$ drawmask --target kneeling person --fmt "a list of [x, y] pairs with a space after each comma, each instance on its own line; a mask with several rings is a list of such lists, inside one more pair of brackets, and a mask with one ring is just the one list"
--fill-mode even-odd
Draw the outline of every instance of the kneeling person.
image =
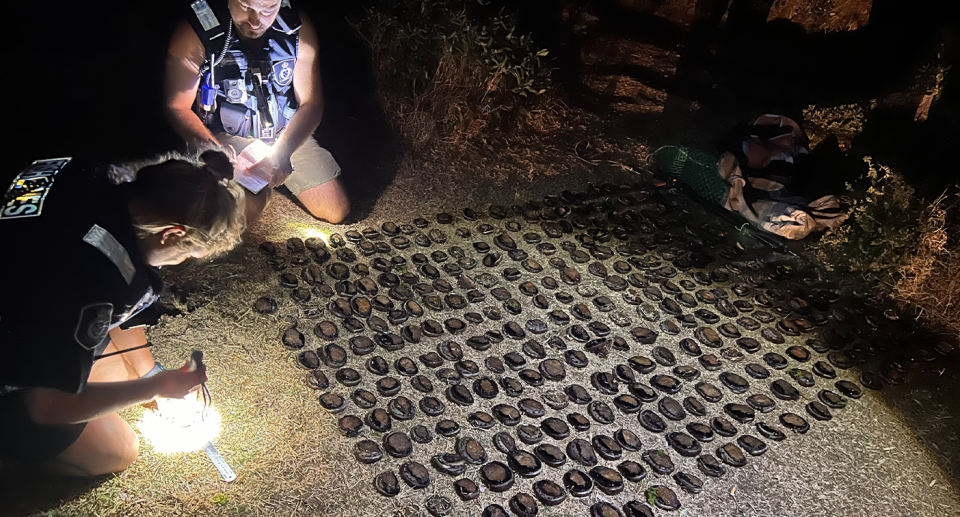
[[0, 205], [0, 231], [5, 238], [3, 288], [0, 294], [0, 460], [67, 475], [94, 476], [124, 470], [138, 455], [138, 437], [116, 411], [157, 397], [182, 398], [207, 379], [204, 369], [160, 371], [145, 345], [146, 336], [139, 322], [153, 305], [163, 285], [155, 268], [233, 249], [245, 228], [243, 189], [231, 180], [234, 165], [221, 151], [207, 151], [198, 158], [171, 155], [123, 167], [91, 164], [68, 158], [36, 161], [14, 179]]
[[[319, 146], [312, 136], [322, 119], [324, 105], [317, 49], [317, 34], [306, 15], [291, 8], [288, 0], [198, 0], [190, 4], [193, 9], [172, 36], [168, 52], [166, 75], [167, 111], [174, 129], [190, 144], [215, 143], [233, 148], [237, 153], [257, 139], [273, 145], [272, 153], [261, 169], [272, 187], [284, 184], [315, 217], [334, 223], [340, 223], [350, 211], [350, 204], [339, 176], [340, 168], [330, 153]], [[248, 221], [258, 216], [266, 204], [271, 189], [264, 189], [258, 196], [249, 196]]]

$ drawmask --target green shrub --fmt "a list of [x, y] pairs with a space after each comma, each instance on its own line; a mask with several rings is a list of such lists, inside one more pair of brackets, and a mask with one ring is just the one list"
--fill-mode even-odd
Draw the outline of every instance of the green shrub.
[[831, 136], [837, 137], [839, 147], [843, 150], [849, 150], [855, 137], [863, 131], [866, 114], [866, 110], [862, 104], [846, 104], [834, 106], [821, 106], [811, 105], [803, 110], [803, 117], [804, 121], [803, 128], [809, 139], [811, 149], [815, 148], [823, 140]]
[[354, 25], [370, 47], [382, 98], [389, 115], [405, 139], [415, 145], [425, 144], [437, 136], [454, 141], [465, 141], [497, 131], [507, 131], [524, 126], [550, 125], [537, 117], [539, 103], [549, 89], [550, 70], [542, 62], [548, 51], [535, 48], [529, 34], [518, 34], [516, 15], [502, 11], [492, 16], [483, 16], [483, 21], [473, 21], [471, 12], [484, 12], [485, 3], [450, 0], [394, 0], [367, 10]]
[[901, 175], [867, 157], [868, 171], [865, 178], [865, 189], [847, 185], [853, 197], [851, 216], [845, 224], [823, 236], [812, 249], [827, 269], [856, 273], [873, 286], [880, 288], [898, 302], [918, 309], [925, 318], [955, 332], [960, 332], [960, 277], [956, 273], [960, 267], [960, 247], [957, 243], [957, 229], [950, 227], [949, 213], [958, 206], [944, 195], [930, 203], [920, 199]]

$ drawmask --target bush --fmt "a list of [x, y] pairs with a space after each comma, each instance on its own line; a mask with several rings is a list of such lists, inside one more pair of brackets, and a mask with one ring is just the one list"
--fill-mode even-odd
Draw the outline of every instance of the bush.
[[[944, 195], [928, 204], [919, 198], [901, 175], [867, 157], [866, 189], [855, 195], [850, 219], [842, 226], [824, 235], [812, 249], [828, 269], [857, 273], [871, 285], [882, 289], [901, 304], [916, 307], [926, 319], [960, 334], [960, 277], [956, 273], [960, 268], [960, 247], [957, 242], [957, 230], [948, 217], [958, 204]], [[855, 188], [848, 184], [852, 194]]]
[[840, 149], [846, 151], [850, 149], [854, 138], [863, 131], [866, 114], [865, 108], [859, 104], [847, 104], [830, 107], [810, 105], [803, 110], [804, 130], [809, 139], [811, 149], [815, 148], [823, 140], [831, 136], [836, 136]]
[[368, 10], [353, 24], [370, 47], [385, 109], [406, 142], [415, 146], [425, 145], [438, 136], [452, 142], [462, 142], [478, 138], [482, 139], [496, 131], [510, 131], [527, 127], [545, 129], [556, 125], [550, 109], [544, 109], [545, 95], [550, 87], [550, 71], [542, 62], [548, 51], [536, 49], [529, 35], [518, 34], [516, 15], [502, 11], [479, 22], [471, 20], [471, 12], [483, 12], [486, 4], [452, 0], [396, 0]]

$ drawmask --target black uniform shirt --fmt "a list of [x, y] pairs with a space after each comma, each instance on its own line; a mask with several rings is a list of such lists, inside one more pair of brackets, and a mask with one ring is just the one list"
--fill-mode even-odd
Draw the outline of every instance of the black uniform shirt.
[[17, 388], [48, 387], [74, 393], [82, 391], [95, 355], [100, 354], [109, 342], [108, 331], [154, 301], [162, 285], [155, 271], [144, 264], [130, 218], [124, 186], [114, 185], [107, 177], [108, 166], [97, 166], [66, 158], [36, 161], [15, 178], [0, 205], [0, 264], [0, 360], [0, 392]]

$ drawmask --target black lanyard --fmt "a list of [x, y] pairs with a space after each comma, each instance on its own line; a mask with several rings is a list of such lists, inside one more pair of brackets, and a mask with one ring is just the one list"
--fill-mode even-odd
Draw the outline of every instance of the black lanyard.
[[153, 346], [153, 343], [147, 342], [146, 344], [139, 346], [110, 353], [94, 356], [93, 360], [98, 360], [128, 352], [146, 348]]

